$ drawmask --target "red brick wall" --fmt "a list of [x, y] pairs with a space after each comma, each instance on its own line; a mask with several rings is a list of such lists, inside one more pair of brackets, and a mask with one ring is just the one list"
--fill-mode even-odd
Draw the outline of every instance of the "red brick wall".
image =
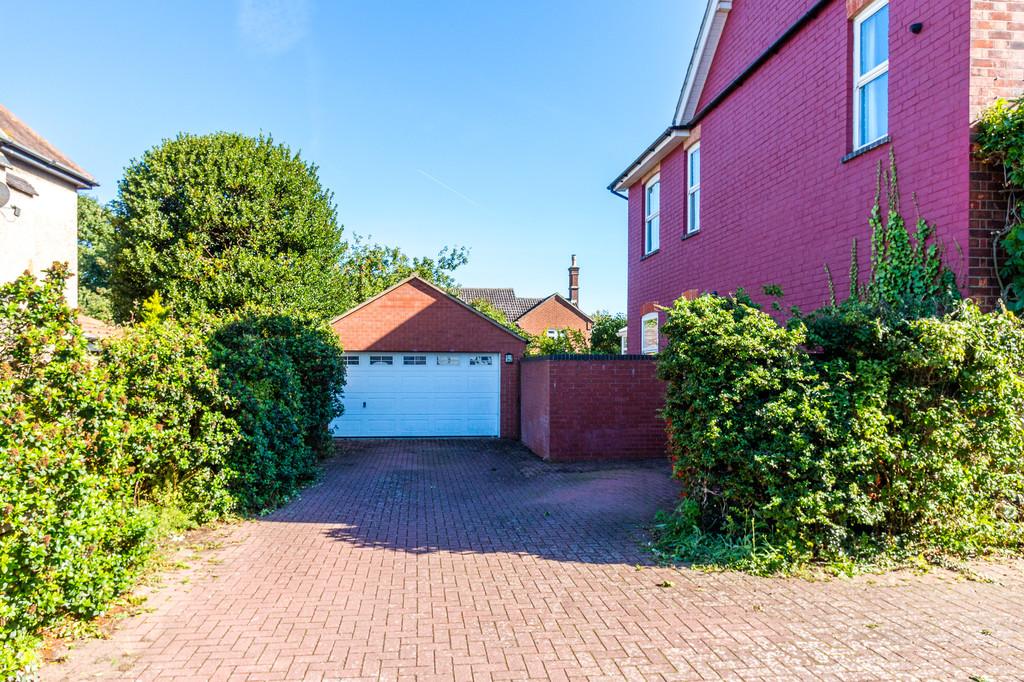
[[[970, 89], [970, 119], [973, 123], [997, 98], [1014, 99], [1024, 93], [1024, 3], [1012, 0], [971, 0]], [[971, 159], [971, 188], [969, 214], [970, 243], [969, 256], [969, 294], [983, 305], [994, 306], [1000, 295], [993, 254], [993, 238], [1005, 225], [1008, 194], [1005, 189], [1002, 169]]]
[[591, 324], [581, 316], [579, 310], [567, 302], [557, 298], [551, 298], [537, 305], [516, 322], [525, 332], [534, 335], [543, 335], [549, 328], [562, 329], [575, 329], [589, 337], [589, 333]]
[[[653, 301], [668, 306], [686, 289], [727, 293], [743, 286], [755, 299], [768, 304], [760, 289], [765, 284], [780, 284], [785, 292], [784, 305], [810, 310], [829, 300], [823, 266], [830, 266], [838, 293], [846, 293], [852, 239], [858, 239], [862, 273], [866, 273], [870, 253], [868, 219], [875, 189], [877, 164], [888, 160], [889, 144], [842, 163], [852, 144], [852, 28], [845, 2], [832, 2], [750, 78], [701, 121], [702, 189], [702, 231], [684, 241], [686, 214], [686, 156], [681, 148], [661, 162], [661, 251], [642, 259], [642, 188], [636, 184], [630, 190], [628, 253], [628, 351], [640, 352], [640, 309]], [[901, 0], [890, 4], [889, 130], [899, 166], [904, 216], [915, 217], [914, 192], [921, 215], [936, 224], [950, 263], [963, 286], [968, 278], [969, 128], [969, 62], [971, 7], [969, 0]], [[811, 6], [813, 0], [745, 0], [732, 5], [702, 99], [706, 103]], [[913, 22], [924, 21], [924, 30], [916, 36], [906, 28]]]
[[[472, 352], [501, 354], [501, 437], [519, 438], [519, 373], [517, 365], [525, 349], [525, 342], [508, 333], [425, 282], [412, 280], [332, 322], [332, 327], [347, 351], [418, 352]], [[514, 356], [514, 363], [505, 365], [504, 356], [508, 352]]]
[[1001, 169], [983, 163], [977, 159], [971, 158], [971, 188], [969, 218], [970, 239], [968, 289], [969, 295], [986, 309], [993, 308], [1000, 298], [1000, 290], [995, 273], [993, 242], [998, 232], [1004, 227], [1006, 220], [1007, 196], [1004, 186]]
[[970, 87], [970, 120], [975, 121], [984, 110], [997, 98], [1013, 99], [1020, 96], [1024, 90], [1024, 4], [1018, 0], [972, 0], [971, 4]]
[[652, 358], [612, 356], [567, 356], [573, 359], [529, 358], [521, 362], [522, 408], [522, 441], [534, 452], [545, 459], [556, 461], [635, 459], [666, 456], [666, 438], [664, 422], [657, 414], [664, 405], [665, 386], [656, 376], [656, 363]]

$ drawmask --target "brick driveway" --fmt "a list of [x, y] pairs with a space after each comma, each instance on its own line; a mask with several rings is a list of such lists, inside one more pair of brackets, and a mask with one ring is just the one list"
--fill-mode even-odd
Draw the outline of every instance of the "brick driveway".
[[374, 679], [865, 679], [1024, 679], [1024, 574], [1021, 563], [981, 564], [978, 569], [993, 581], [967, 581], [943, 572], [866, 577], [817, 583], [653, 567], [639, 545], [642, 524], [673, 499], [675, 490], [662, 463], [572, 467], [544, 464], [517, 445], [499, 442], [450, 440], [350, 442], [328, 466], [324, 480], [291, 505], [266, 518], [223, 529], [219, 547], [202, 551], [191, 569], [169, 573], [163, 585], [149, 590], [146, 612], [124, 620], [109, 639], [80, 642], [63, 662], [44, 667], [43, 679], [265, 680]]

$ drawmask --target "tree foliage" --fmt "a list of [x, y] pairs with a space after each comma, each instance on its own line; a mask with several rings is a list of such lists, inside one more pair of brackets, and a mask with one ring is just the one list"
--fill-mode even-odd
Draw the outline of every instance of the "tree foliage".
[[500, 325], [518, 334], [523, 335], [523, 330], [513, 323], [509, 321], [505, 313], [497, 308], [489, 300], [480, 298], [470, 301], [469, 305], [479, 312], [483, 314]]
[[591, 352], [597, 354], [621, 354], [621, 340], [618, 334], [619, 330], [627, 324], [626, 316], [620, 313], [612, 314], [605, 311], [599, 311], [593, 316], [594, 324], [591, 332], [590, 345]]
[[280, 311], [310, 312], [325, 319], [343, 309], [347, 299], [339, 265], [342, 254], [342, 230], [337, 222], [331, 194], [321, 186], [315, 166], [302, 160], [297, 153], [265, 136], [253, 138], [229, 132], [206, 135], [182, 134], [149, 150], [127, 168], [113, 205], [116, 229], [110, 255], [110, 284], [115, 319], [126, 320], [138, 311], [138, 305], [159, 290], [174, 313], [182, 317], [198, 313], [230, 313], [253, 303]]
[[341, 278], [344, 283], [345, 309], [350, 308], [376, 295], [412, 275], [417, 275], [441, 288], [450, 289], [457, 285], [451, 273], [468, 262], [468, 250], [463, 247], [444, 247], [435, 258], [425, 257], [410, 257], [399, 248], [369, 242], [356, 235], [352, 241], [346, 244], [341, 259]]
[[110, 268], [110, 257], [114, 234], [113, 217], [109, 209], [93, 198], [85, 195], [79, 195], [77, 227], [78, 241], [78, 277], [79, 307], [88, 315], [107, 322], [113, 322], [113, 313], [109, 290]]
[[575, 329], [563, 329], [558, 331], [558, 335], [553, 338], [545, 334], [535, 335], [528, 335], [529, 341], [525, 353], [528, 356], [567, 354], [588, 354], [592, 353], [589, 341], [583, 332]]

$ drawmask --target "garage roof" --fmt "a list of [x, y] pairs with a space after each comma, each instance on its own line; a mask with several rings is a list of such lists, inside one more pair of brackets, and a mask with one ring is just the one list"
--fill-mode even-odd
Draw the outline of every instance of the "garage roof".
[[433, 283], [416, 275], [414, 275], [403, 280], [336, 317], [329, 322], [332, 324], [354, 313], [402, 286], [410, 282], [415, 281], [429, 287], [470, 312], [513, 337], [523, 342], [530, 342], [527, 338], [502, 325], [474, 308], [469, 304]]

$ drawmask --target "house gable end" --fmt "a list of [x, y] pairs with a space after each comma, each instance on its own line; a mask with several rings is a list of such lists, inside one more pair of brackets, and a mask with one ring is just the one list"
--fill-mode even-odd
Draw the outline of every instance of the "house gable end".
[[331, 321], [331, 327], [339, 337], [345, 349], [351, 351], [400, 351], [469, 352], [525, 346], [526, 340], [440, 289], [415, 276], [400, 283]]
[[696, 115], [698, 104], [702, 97], [708, 75], [715, 57], [728, 15], [732, 8], [732, 0], [709, 0], [705, 12], [677, 104], [673, 124], [677, 126], [684, 126]]

